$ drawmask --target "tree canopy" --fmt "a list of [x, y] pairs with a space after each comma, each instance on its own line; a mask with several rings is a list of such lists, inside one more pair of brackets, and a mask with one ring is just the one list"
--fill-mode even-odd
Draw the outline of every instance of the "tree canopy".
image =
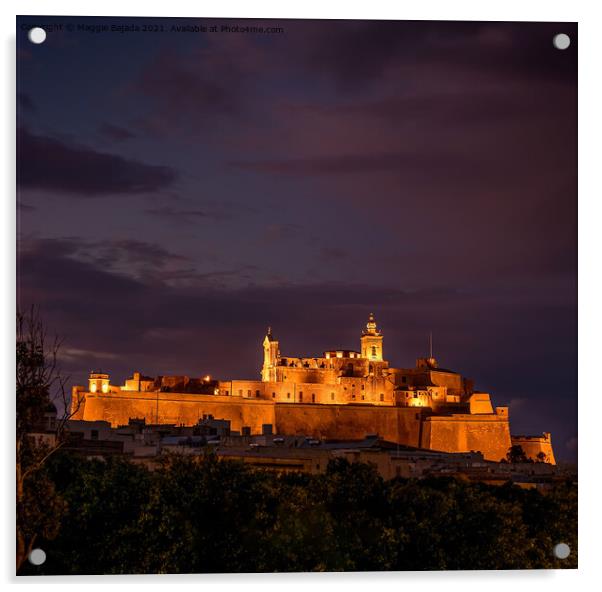
[[[492, 486], [449, 478], [383, 481], [373, 466], [339, 459], [331, 462], [325, 475], [277, 474], [209, 455], [204, 457], [170, 456], [154, 471], [124, 459], [87, 460], [60, 451], [48, 462], [48, 472], [67, 508], [56, 538], [39, 541], [48, 558], [42, 567], [25, 566], [24, 573], [67, 574], [256, 572], [297, 571], [564, 568], [577, 566], [577, 492], [575, 483], [561, 483], [547, 495], [510, 485]], [[572, 549], [569, 558], [562, 560], [553, 557], [553, 546], [563, 541]]]

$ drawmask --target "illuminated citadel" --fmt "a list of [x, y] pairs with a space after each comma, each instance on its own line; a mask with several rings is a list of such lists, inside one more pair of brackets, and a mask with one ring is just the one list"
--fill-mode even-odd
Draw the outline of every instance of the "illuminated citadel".
[[493, 407], [489, 394], [475, 390], [472, 381], [453, 371], [438, 367], [435, 357], [419, 358], [414, 368], [392, 368], [383, 356], [383, 336], [372, 313], [360, 338], [360, 351], [346, 350], [325, 351], [322, 357], [299, 358], [281, 355], [279, 342], [269, 329], [263, 341], [264, 359], [260, 380], [212, 380], [210, 376], [196, 379], [185, 376], [160, 376], [152, 379], [137, 372], [121, 386], [111, 384], [108, 374], [91, 372], [88, 388], [74, 385], [72, 395], [73, 418], [90, 421], [105, 420], [115, 427], [136, 418], [155, 424], [194, 425], [205, 416], [229, 420], [233, 431], [251, 435], [269, 432], [285, 435], [301, 435], [329, 439], [361, 439], [370, 434], [377, 434], [383, 439], [403, 445], [450, 452], [481, 451], [486, 459], [497, 461], [505, 457], [511, 444], [520, 444], [529, 457], [554, 462], [550, 435], [510, 437], [508, 407]]

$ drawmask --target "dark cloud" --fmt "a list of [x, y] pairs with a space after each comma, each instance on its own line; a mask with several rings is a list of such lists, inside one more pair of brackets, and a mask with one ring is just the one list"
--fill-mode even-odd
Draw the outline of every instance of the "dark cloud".
[[307, 62], [311, 69], [328, 75], [338, 86], [347, 91], [360, 91], [391, 74], [398, 74], [400, 87], [406, 86], [408, 74], [413, 77], [428, 69], [430, 79], [437, 74], [441, 76], [439, 83], [445, 84], [450, 67], [458, 77], [477, 72], [486, 80], [491, 73], [499, 83], [505, 78], [531, 80], [555, 80], [574, 83], [576, 78], [575, 45], [567, 52], [557, 51], [552, 44], [552, 37], [561, 30], [575, 39], [577, 31], [576, 23], [511, 23], [465, 22], [444, 23], [435, 21], [418, 23], [410, 21], [347, 21], [332, 27], [324, 25], [321, 33], [309, 47]]
[[103, 241], [99, 243], [93, 243], [92, 247], [100, 253], [94, 258], [106, 264], [110, 261], [115, 262], [124, 257], [128, 262], [145, 264], [157, 268], [161, 268], [174, 261], [186, 261], [187, 258], [173, 253], [161, 246], [156, 244], [138, 240], [126, 239], [125, 240]]
[[[237, 203], [226, 200], [217, 201], [211, 200], [203, 200], [201, 209], [194, 207], [194, 199], [181, 199], [176, 198], [175, 201], [182, 204], [180, 208], [169, 204], [159, 205], [146, 209], [145, 213], [157, 219], [179, 225], [194, 225], [203, 220], [211, 222], [219, 221], [223, 222], [250, 216], [258, 213], [258, 208], [246, 203]], [[192, 207], [186, 207], [189, 203]]]
[[[190, 56], [167, 54], [160, 55], [143, 73], [137, 84], [140, 91], [160, 103], [162, 107], [174, 114], [178, 112], [184, 115], [194, 110], [205, 115], [217, 112], [232, 112], [240, 104], [241, 98], [236, 91], [240, 73], [234, 62], [225, 59], [222, 53], [203, 52], [198, 61]], [[225, 66], [225, 71], [218, 71]], [[214, 76], [219, 72], [220, 76]]]
[[225, 39], [215, 36], [200, 48], [182, 53], [167, 50], [159, 53], [146, 66], [132, 85], [134, 91], [149, 100], [153, 108], [133, 121], [133, 125], [147, 133], [164, 136], [173, 133], [173, 126], [184, 126], [189, 134], [202, 134], [225, 120], [238, 119], [248, 111], [256, 93], [257, 75], [261, 73], [261, 52], [256, 44], [247, 41], [244, 36]]
[[133, 280], [153, 290], [163, 287], [192, 287], [199, 286], [213, 289], [221, 287], [231, 279], [242, 279], [248, 282], [255, 267], [251, 265], [243, 265], [222, 269], [199, 270], [199, 263], [194, 261], [189, 257], [175, 253], [156, 243], [131, 239], [118, 239], [98, 241], [87, 240], [81, 237], [64, 237], [49, 239], [24, 239], [19, 242], [19, 250], [26, 260], [30, 257], [38, 257], [43, 253], [63, 261], [75, 262], [88, 265], [106, 273]]
[[126, 128], [105, 122], [103, 122], [99, 127], [99, 133], [104, 136], [111, 140], [118, 142], [122, 142], [137, 137], [133, 132]]
[[91, 265], [107, 272], [153, 284], [165, 281], [175, 274], [191, 274], [190, 261], [187, 257], [172, 252], [157, 244], [138, 240], [126, 239], [95, 241], [87, 240], [80, 237], [66, 237], [53, 239], [37, 239], [23, 240], [19, 241], [20, 251], [27, 256], [38, 256], [42, 252], [48, 252], [50, 256]]
[[23, 128], [18, 131], [17, 146], [17, 186], [22, 189], [34, 189], [67, 195], [87, 197], [97, 197], [109, 195], [152, 193], [171, 186], [176, 178], [176, 172], [169, 167], [150, 165], [116, 155], [97, 151], [93, 149], [46, 136], [36, 135]]
[[[405, 168], [416, 170], [416, 164], [424, 160], [425, 155], [407, 151], [406, 152], [388, 153], [345, 154], [329, 156], [258, 161], [233, 161], [228, 164], [232, 167], [257, 172], [292, 175], [324, 175], [377, 173], [391, 171], [399, 171]], [[457, 164], [457, 159], [453, 154], [439, 157], [435, 154], [429, 154], [428, 159], [431, 165], [430, 176], [434, 171], [449, 170], [454, 170]]]
[[182, 209], [178, 209], [168, 206], [160, 206], [162, 207], [150, 208], [144, 211], [146, 213], [161, 219], [180, 224], [192, 224], [197, 220], [207, 218], [215, 218], [216, 214], [209, 214], [202, 210]]

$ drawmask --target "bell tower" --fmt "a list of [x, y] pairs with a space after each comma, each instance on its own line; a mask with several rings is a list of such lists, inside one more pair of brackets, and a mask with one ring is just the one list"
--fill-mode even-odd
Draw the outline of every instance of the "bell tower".
[[269, 327], [266, 335], [263, 341], [264, 355], [264, 359], [261, 376], [263, 382], [276, 382], [276, 367], [277, 367], [280, 355], [279, 346], [279, 342], [273, 338], [271, 327]]
[[361, 357], [366, 358], [372, 361], [383, 361], [383, 336], [381, 331], [377, 327], [376, 321], [373, 313], [370, 313], [366, 328], [362, 333], [361, 340]]

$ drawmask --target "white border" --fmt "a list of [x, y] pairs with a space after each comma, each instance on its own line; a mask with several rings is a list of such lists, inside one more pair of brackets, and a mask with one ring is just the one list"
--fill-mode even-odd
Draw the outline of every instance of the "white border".
[[[2, 391], [5, 444], [2, 456], [4, 485], [1, 490], [4, 515], [0, 551], [4, 580], [13, 585], [64, 587], [66, 582], [81, 585], [149, 586], [171, 584], [182, 586], [236, 587], [251, 591], [281, 588], [305, 592], [308, 588], [342, 586], [351, 591], [377, 587], [383, 591], [409, 587], [454, 590], [526, 588], [566, 591], [566, 586], [578, 584], [580, 590], [594, 585], [598, 558], [600, 513], [596, 499], [600, 490], [598, 429], [599, 367], [600, 304], [602, 300], [599, 279], [601, 244], [601, 194], [599, 185], [601, 125], [600, 120], [602, 59], [601, 11], [596, 2], [544, 0], [491, 2], [472, 0], [436, 0], [413, 2], [374, 0], [369, 2], [308, 0], [297, 4], [268, 1], [245, 2], [241, 0], [210, 4], [179, 0], [137, 2], [130, 0], [104, 0], [100, 2], [23, 0], [2, 3], [2, 40], [3, 44], [1, 114], [4, 132], [2, 139], [1, 178], [5, 180], [2, 204], [2, 266], [5, 289], [1, 291], [3, 302], [0, 331], [2, 348], [1, 373], [5, 387]], [[579, 571], [503, 572], [471, 572], [237, 575], [221, 576], [158, 576], [46, 578], [14, 578], [14, 541], [12, 527], [14, 518], [13, 467], [14, 402], [12, 397], [14, 369], [13, 329], [15, 294], [14, 200], [15, 14], [125, 16], [148, 16], [314, 18], [437, 20], [579, 21], [579, 269], [580, 273], [579, 370], [580, 399], [579, 418], [580, 520]]]

